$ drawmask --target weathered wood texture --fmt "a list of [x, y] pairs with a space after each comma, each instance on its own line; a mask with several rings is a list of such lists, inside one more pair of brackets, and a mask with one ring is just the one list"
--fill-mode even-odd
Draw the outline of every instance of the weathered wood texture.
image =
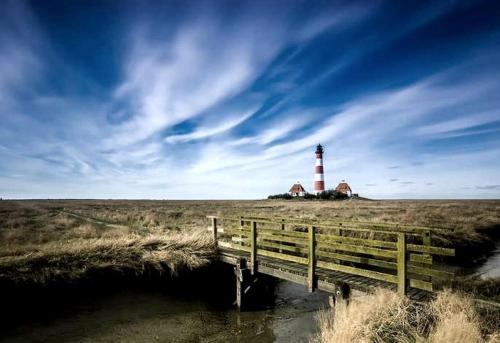
[[453, 277], [452, 273], [438, 269], [433, 262], [433, 255], [454, 256], [454, 249], [432, 246], [430, 228], [401, 226], [390, 231], [386, 225], [355, 223], [335, 223], [311, 222], [307, 223], [302, 220], [248, 218], [243, 216], [234, 218], [211, 216], [214, 239], [218, 242], [218, 248], [249, 258], [252, 273], [261, 272], [303, 284], [311, 291], [317, 288], [330, 290], [337, 281], [348, 282], [355, 286], [371, 287], [383, 286], [395, 289], [401, 294], [416, 294], [420, 291], [430, 292], [434, 290], [437, 279], [447, 279]]

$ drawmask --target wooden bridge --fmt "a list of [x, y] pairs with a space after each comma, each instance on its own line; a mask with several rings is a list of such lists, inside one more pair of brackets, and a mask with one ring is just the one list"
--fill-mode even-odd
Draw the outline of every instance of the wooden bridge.
[[244, 294], [249, 290], [254, 279], [258, 273], [264, 274], [304, 285], [311, 292], [317, 289], [332, 293], [338, 298], [347, 298], [351, 289], [369, 292], [378, 287], [385, 287], [419, 301], [426, 299], [435, 289], [440, 280], [452, 277], [452, 273], [436, 268], [434, 256], [454, 256], [455, 250], [432, 245], [431, 228], [388, 224], [321, 221], [306, 221], [270, 218], [207, 216], [211, 219], [213, 235], [221, 260], [234, 265], [237, 282], [236, 304], [241, 307]]

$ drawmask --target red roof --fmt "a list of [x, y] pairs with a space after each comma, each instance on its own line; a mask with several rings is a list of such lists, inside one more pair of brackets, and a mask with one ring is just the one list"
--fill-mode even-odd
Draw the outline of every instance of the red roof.
[[290, 187], [289, 193], [296, 193], [305, 192], [305, 190], [301, 184], [299, 183], [294, 184], [291, 188]]
[[347, 194], [348, 192], [352, 192], [352, 191], [349, 185], [345, 182], [340, 182], [336, 188], [336, 191], [340, 193]]

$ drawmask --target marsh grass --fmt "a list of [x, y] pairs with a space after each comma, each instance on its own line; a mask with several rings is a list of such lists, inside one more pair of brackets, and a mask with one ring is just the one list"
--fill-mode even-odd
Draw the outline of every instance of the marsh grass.
[[426, 304], [415, 304], [391, 291], [383, 289], [379, 289], [373, 294], [363, 296], [353, 299], [348, 306], [338, 306], [333, 309], [321, 310], [316, 317], [320, 329], [318, 335], [312, 340], [315, 342], [328, 343], [415, 342], [441, 343], [460, 342], [478, 343], [483, 342], [499, 342], [500, 335], [498, 329], [483, 321], [476, 311], [472, 299], [468, 296], [447, 290], [440, 292], [434, 300]]
[[[142, 263], [152, 263], [155, 257], [162, 258], [165, 266], [169, 265], [168, 254], [174, 250], [149, 249], [145, 243], [154, 237], [171, 242], [173, 238], [183, 240], [206, 230], [208, 223], [206, 215], [283, 217], [309, 219], [358, 221], [378, 223], [394, 223], [430, 226], [440, 228], [453, 228], [453, 231], [439, 229], [433, 232], [433, 242], [438, 245], [456, 247], [458, 256], [468, 261], [472, 261], [493, 248], [493, 239], [500, 236], [500, 201], [286, 201], [274, 200], [252, 201], [150, 201], [94, 200], [8, 201], [2, 200], [0, 204], [0, 277], [29, 280], [31, 268], [33, 278], [47, 281], [51, 276], [64, 275], [68, 277], [81, 275], [85, 269], [95, 268], [99, 265], [121, 268], [128, 265], [135, 270], [140, 270]], [[200, 248], [202, 252], [209, 250], [208, 245]]]
[[10, 250], [0, 258], [0, 280], [7, 280], [18, 283], [27, 283], [46, 284], [52, 281], [73, 281], [85, 276], [89, 271], [100, 269], [111, 269], [115, 271], [141, 273], [148, 268], [163, 272], [174, 274], [180, 269], [185, 268], [193, 269], [209, 263], [214, 253], [212, 239], [209, 234], [199, 231], [178, 233], [167, 235], [150, 234], [143, 236], [135, 234], [118, 237], [85, 238], [90, 227], [85, 225], [81, 231], [85, 233], [82, 238], [77, 238], [66, 241], [59, 241], [36, 245], [27, 245]]

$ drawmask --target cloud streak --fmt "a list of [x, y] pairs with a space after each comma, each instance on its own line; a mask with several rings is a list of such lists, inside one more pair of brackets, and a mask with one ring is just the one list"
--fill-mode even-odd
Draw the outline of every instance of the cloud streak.
[[[64, 24], [65, 14], [52, 13], [18, 2], [8, 2], [0, 20], [0, 197], [247, 198], [259, 198], [286, 191], [298, 178], [308, 190], [312, 189], [315, 144], [325, 145], [325, 182], [331, 188], [344, 178], [363, 197], [499, 197], [500, 101], [493, 94], [500, 93], [500, 76], [494, 62], [500, 53], [498, 46], [482, 38], [489, 33], [483, 26], [466, 26], [476, 35], [452, 35], [450, 29], [437, 30], [435, 26], [447, 27], [443, 17], [461, 24], [464, 20], [452, 5], [388, 8], [382, 3], [331, 3], [314, 6], [299, 1], [285, 6], [278, 2], [230, 4], [216, 3], [176, 5], [168, 3], [163, 10], [141, 7], [142, 11], [115, 9], [117, 19], [105, 23], [96, 15], [96, 33], [75, 30], [76, 25]], [[109, 55], [98, 44], [92, 45], [102, 66], [109, 60], [116, 75], [81, 61], [66, 51], [90, 40], [95, 33], [122, 48]], [[469, 53], [441, 61], [447, 45]], [[432, 45], [432, 38], [438, 35], [445, 44]], [[70, 42], [61, 32], [74, 37]], [[468, 4], [473, 14], [476, 5]]]

